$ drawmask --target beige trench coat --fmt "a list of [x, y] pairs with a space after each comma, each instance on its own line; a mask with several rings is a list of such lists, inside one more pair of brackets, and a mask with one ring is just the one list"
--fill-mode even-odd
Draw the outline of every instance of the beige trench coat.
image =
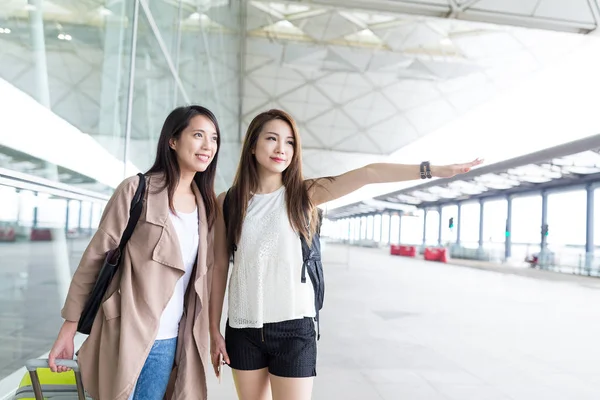
[[[169, 217], [167, 190], [159, 190], [164, 178], [161, 174], [147, 177], [147, 194], [142, 214], [124, 253], [121, 266], [95, 319], [91, 333], [78, 352], [78, 356], [84, 387], [93, 398], [99, 400], [127, 400], [154, 342], [159, 326], [160, 317], [174, 290], [177, 281], [184, 273], [178, 238]], [[199, 244], [197, 261], [185, 299], [184, 315], [181, 320], [174, 368], [167, 395], [167, 399], [207, 399], [205, 368], [210, 366], [209, 349], [208, 306], [212, 276], [213, 256], [213, 232], [208, 230], [204, 202], [195, 183], [193, 187], [199, 212]], [[103, 261], [105, 252], [117, 246], [128, 221], [130, 204], [140, 179], [134, 175], [121, 183], [107, 204], [96, 233], [89, 244], [73, 277], [62, 313], [64, 320], [77, 321]]]

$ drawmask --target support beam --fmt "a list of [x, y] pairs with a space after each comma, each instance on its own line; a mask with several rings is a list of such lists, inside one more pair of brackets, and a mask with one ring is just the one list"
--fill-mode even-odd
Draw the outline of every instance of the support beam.
[[398, 244], [399, 244], [403, 243], [401, 241], [402, 223], [402, 220], [403, 214], [401, 213], [399, 213], [399, 217], [398, 232]]
[[93, 223], [93, 219], [95, 204], [96, 203], [92, 202], [90, 203], [89, 218], [89, 234], [91, 235], [94, 229]]
[[428, 210], [426, 209], [424, 210], [423, 225], [423, 235], [422, 242], [423, 246], [425, 246], [427, 237], [426, 235], [427, 231], [427, 218]]
[[456, 226], [457, 228], [456, 245], [458, 246], [460, 245], [461, 237], [462, 214], [462, 203], [458, 203], [457, 206], [457, 219]]
[[548, 222], [547, 214], [548, 206], [548, 193], [544, 191], [542, 194], [542, 202], [541, 231], [540, 229], [541, 235], [541, 239], [540, 244], [542, 254], [547, 248], [547, 237], [543, 231], [544, 226], [546, 226]]
[[478, 247], [480, 251], [482, 251], [484, 246], [484, 204], [483, 200], [480, 199], [479, 204], [480, 208], [479, 219], [479, 226], [478, 243]]
[[505, 261], [511, 258], [512, 236], [512, 210], [513, 198], [509, 196], [507, 199], [507, 215], [505, 231]]
[[32, 228], [37, 228], [38, 224], [38, 214], [39, 200], [39, 196], [38, 192], [34, 192], [35, 200], [35, 205], [33, 211], [33, 217], [32, 224]]
[[438, 219], [438, 246], [441, 246], [442, 244], [442, 234], [443, 230], [442, 217], [442, 211], [441, 207], [438, 207], [437, 210], [439, 218]]
[[125, 129], [123, 161], [124, 168], [123, 172], [124, 178], [128, 176], [127, 166], [129, 159], [129, 150], [132, 126], [132, 122], [134, 87], [135, 69], [135, 64], [137, 48], [137, 35], [140, 6], [139, 0], [134, 0], [133, 3], [134, 9], [132, 19], [132, 29], [130, 51], [130, 59], [128, 84]]
[[65, 223], [65, 227], [64, 229], [65, 235], [68, 233], [70, 221], [70, 212], [71, 200], [68, 199], [66, 202], [66, 210]]
[[[419, 15], [440, 18], [446, 18], [450, 17], [454, 19], [514, 26], [586, 34], [596, 29], [596, 23], [555, 19], [533, 16], [512, 14], [495, 11], [477, 10], [467, 7], [457, 7], [453, 8], [448, 4], [439, 4], [423, 3], [407, 0], [297, 0], [286, 3], [316, 4], [322, 6], [334, 8], [342, 7], [346, 9], [359, 9], [367, 11], [378, 11], [386, 13], [393, 13]], [[468, 2], [475, 4], [472, 0]]]
[[595, 188], [593, 185], [589, 185], [586, 189], [586, 211], [587, 209], [586, 218], [586, 226], [585, 265], [586, 270], [588, 271], [592, 268], [594, 257], [595, 248], [594, 227], [595, 201], [594, 197], [595, 193]]
[[390, 244], [391, 246], [391, 238], [392, 220], [392, 214], [388, 214], [389, 218], [388, 219], [388, 232], [386, 244]]

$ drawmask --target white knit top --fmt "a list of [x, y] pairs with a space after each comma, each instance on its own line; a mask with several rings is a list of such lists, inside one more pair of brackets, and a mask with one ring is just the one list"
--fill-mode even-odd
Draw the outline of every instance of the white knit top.
[[255, 194], [250, 201], [235, 255], [229, 287], [229, 325], [234, 328], [260, 328], [264, 324], [315, 316], [314, 291], [308, 273], [306, 283], [301, 283], [302, 253], [300, 236], [293, 230], [289, 221], [285, 199], [285, 186], [273, 192], [266, 194]]

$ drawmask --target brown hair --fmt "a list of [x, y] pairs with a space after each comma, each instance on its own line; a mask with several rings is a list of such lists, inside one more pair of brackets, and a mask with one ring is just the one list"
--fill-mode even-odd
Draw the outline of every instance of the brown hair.
[[245, 218], [249, 201], [258, 187], [259, 179], [256, 159], [252, 152], [256, 145], [258, 138], [266, 123], [273, 120], [282, 120], [290, 126], [294, 137], [294, 152], [290, 164], [281, 175], [286, 191], [285, 199], [290, 223], [293, 229], [306, 239], [309, 244], [318, 227], [317, 218], [317, 207], [310, 201], [309, 192], [311, 182], [304, 180], [302, 169], [301, 143], [296, 123], [292, 117], [284, 111], [273, 109], [256, 116], [249, 125], [242, 148], [240, 160], [233, 185], [230, 191], [230, 200], [228, 205], [227, 242], [230, 255], [241, 235], [243, 222]]

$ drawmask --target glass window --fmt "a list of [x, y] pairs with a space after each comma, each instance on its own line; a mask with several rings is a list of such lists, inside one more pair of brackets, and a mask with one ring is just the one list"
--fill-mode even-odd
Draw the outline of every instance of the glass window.
[[501, 250], [505, 247], [507, 210], [508, 205], [505, 199], [493, 200], [485, 201], [484, 206], [484, 221], [483, 225], [484, 237], [484, 246], [490, 248]]
[[458, 205], [449, 205], [442, 207], [442, 243], [446, 245], [455, 243], [457, 238], [458, 220]]
[[436, 210], [428, 210], [426, 220], [426, 244], [430, 246], [438, 246], [439, 231], [440, 213]]
[[412, 214], [406, 214], [402, 216], [400, 240], [402, 244], [406, 244], [421, 245], [423, 241], [423, 224], [424, 212], [421, 208]]
[[460, 235], [461, 235], [460, 240], [461, 245], [468, 248], [477, 248], [479, 244], [480, 208], [480, 202], [466, 202], [461, 205], [461, 218], [459, 222], [461, 224]]
[[379, 214], [372, 217], [374, 222], [373, 229], [373, 240], [377, 242], [381, 242], [381, 229], [383, 228], [382, 223], [382, 216], [383, 215]]
[[381, 225], [382, 223], [381, 230], [382, 233], [380, 241], [383, 244], [389, 244], [390, 232], [390, 215], [388, 214], [383, 214], [381, 217]]
[[[211, 109], [219, 120], [223, 143], [221, 152], [239, 152], [239, 147], [226, 144], [237, 141], [240, 130], [240, 65], [239, 2], [205, 1], [193, 5], [187, 0], [151, 0], [134, 15], [134, 1], [30, 1], [2, 2], [0, 17], [0, 98], [5, 106], [0, 121], [0, 138], [0, 165], [13, 174], [23, 174], [29, 185], [3, 184], [0, 188], [0, 259], [9, 260], [11, 268], [0, 271], [3, 293], [18, 294], [2, 298], [3, 313], [20, 317], [10, 320], [11, 335], [4, 347], [11, 350], [9, 356], [0, 348], [0, 380], [11, 371], [7, 366], [22, 365], [26, 357], [43, 354], [50, 349], [62, 322], [60, 311], [68, 284], [65, 280], [75, 269], [102, 215], [108, 197], [124, 177], [147, 169], [153, 162], [158, 137], [167, 114], [176, 106], [196, 103]], [[218, 168], [216, 191], [224, 191], [230, 184], [236, 166], [224, 164]], [[32, 183], [41, 177], [79, 191], [78, 195], [57, 194], [58, 190]], [[338, 222], [332, 229], [337, 236], [343, 224]], [[6, 142], [7, 134], [21, 139]], [[7, 326], [0, 316], [0, 327]]]

